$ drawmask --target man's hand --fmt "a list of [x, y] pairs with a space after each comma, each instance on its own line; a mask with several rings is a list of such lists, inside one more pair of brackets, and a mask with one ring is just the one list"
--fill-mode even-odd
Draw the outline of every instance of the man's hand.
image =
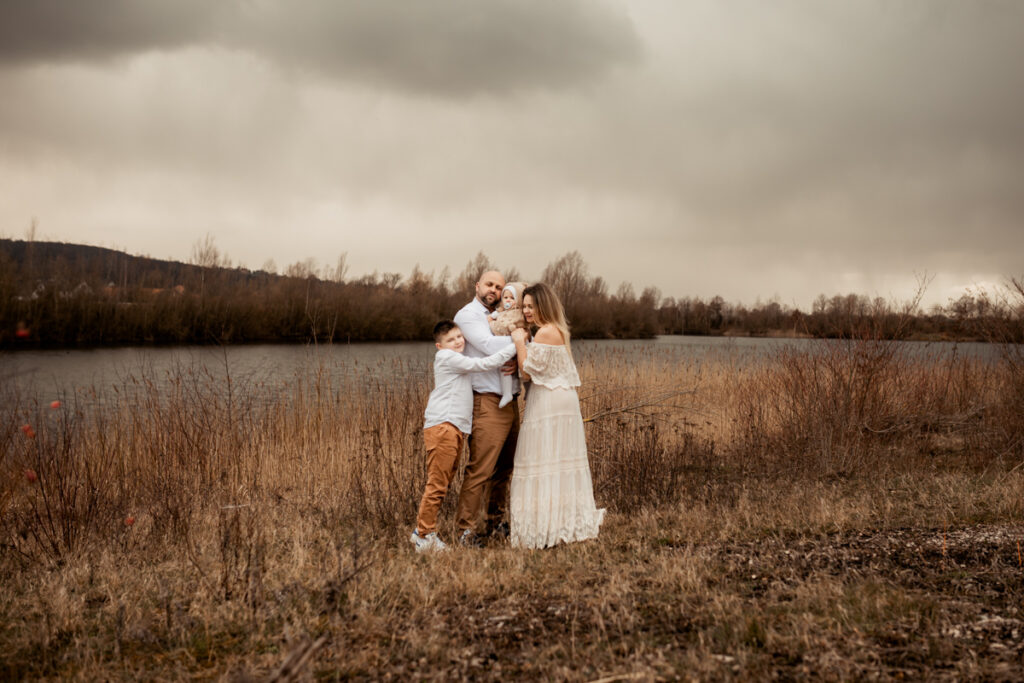
[[517, 370], [517, 362], [515, 358], [513, 358], [506, 362], [501, 368], [502, 374], [507, 375], [512, 375], [516, 374]]

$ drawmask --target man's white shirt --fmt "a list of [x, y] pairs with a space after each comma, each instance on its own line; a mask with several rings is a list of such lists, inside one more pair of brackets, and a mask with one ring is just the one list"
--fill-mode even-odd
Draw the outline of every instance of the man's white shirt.
[[[497, 336], [492, 333], [488, 321], [489, 311], [476, 297], [462, 308], [454, 317], [454, 322], [459, 326], [466, 341], [464, 355], [473, 358], [483, 358], [500, 350], [512, 341], [510, 336]], [[474, 392], [501, 394], [501, 369], [496, 369], [492, 371], [472, 373], [472, 387]], [[517, 377], [513, 377], [513, 393], [517, 393], [519, 389]]]
[[473, 394], [471, 378], [481, 375], [498, 368], [515, 355], [515, 345], [507, 343], [495, 353], [485, 358], [471, 358], [450, 349], [441, 349], [436, 352], [434, 363], [434, 371], [435, 387], [429, 397], [424, 416], [424, 429], [428, 428], [444, 422], [449, 422], [466, 434], [471, 433], [473, 409]]

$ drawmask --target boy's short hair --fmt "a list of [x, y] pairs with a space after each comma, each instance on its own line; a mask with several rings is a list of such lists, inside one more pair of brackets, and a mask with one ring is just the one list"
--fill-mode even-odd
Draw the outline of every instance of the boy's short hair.
[[445, 319], [436, 324], [433, 329], [433, 337], [435, 342], [439, 342], [441, 338], [453, 329], [459, 328], [458, 326], [453, 320]]

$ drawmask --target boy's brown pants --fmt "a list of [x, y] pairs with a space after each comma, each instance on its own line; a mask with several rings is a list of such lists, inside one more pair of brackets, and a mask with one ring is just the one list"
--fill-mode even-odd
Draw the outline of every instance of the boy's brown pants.
[[464, 438], [464, 434], [451, 423], [445, 422], [425, 429], [423, 434], [427, 457], [427, 481], [417, 517], [416, 528], [420, 536], [436, 531], [438, 513], [451, 481], [456, 472]]

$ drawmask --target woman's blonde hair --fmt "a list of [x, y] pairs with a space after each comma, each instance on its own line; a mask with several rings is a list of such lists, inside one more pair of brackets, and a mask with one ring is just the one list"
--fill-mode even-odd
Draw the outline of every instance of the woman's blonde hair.
[[562, 335], [566, 349], [571, 357], [570, 336], [569, 328], [562, 303], [551, 287], [541, 282], [526, 287], [522, 293], [523, 301], [528, 294], [534, 301], [534, 321], [537, 326], [549, 324], [554, 326]]

